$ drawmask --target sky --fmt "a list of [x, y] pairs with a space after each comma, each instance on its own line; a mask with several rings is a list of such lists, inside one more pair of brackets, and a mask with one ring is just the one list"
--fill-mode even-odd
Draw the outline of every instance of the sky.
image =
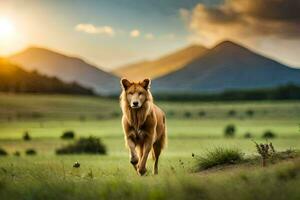
[[0, 0], [0, 55], [8, 55], [14, 53], [30, 46], [45, 47], [69, 55], [81, 57], [91, 63], [108, 70], [133, 62], [148, 59], [153, 59], [165, 54], [195, 43], [211, 47], [223, 40], [233, 40], [274, 59], [294, 67], [300, 67], [300, 6], [300, 0], [156, 0], [88, 0], [84, 1], [72, 0]]

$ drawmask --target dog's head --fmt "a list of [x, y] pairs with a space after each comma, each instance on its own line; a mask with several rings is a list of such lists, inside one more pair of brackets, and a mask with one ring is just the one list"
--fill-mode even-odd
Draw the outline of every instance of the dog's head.
[[147, 78], [140, 82], [132, 82], [126, 79], [127, 78], [122, 78], [120, 82], [123, 90], [123, 94], [125, 99], [130, 107], [133, 109], [137, 109], [141, 108], [144, 104], [150, 97], [151, 95], [149, 89], [150, 89], [151, 81], [151, 80]]

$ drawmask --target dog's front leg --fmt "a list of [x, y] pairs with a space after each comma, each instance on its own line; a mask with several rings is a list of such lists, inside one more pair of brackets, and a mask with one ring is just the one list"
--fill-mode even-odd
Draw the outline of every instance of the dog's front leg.
[[136, 145], [135, 143], [131, 137], [128, 137], [127, 140], [127, 145], [130, 151], [130, 161], [131, 163], [134, 167], [136, 170], [136, 166], [139, 161], [139, 160], [135, 147], [136, 149]]
[[144, 175], [146, 172], [146, 164], [148, 157], [150, 150], [151, 152], [152, 144], [152, 138], [147, 138], [144, 144], [143, 149], [143, 154], [138, 166], [138, 172], [140, 175]]

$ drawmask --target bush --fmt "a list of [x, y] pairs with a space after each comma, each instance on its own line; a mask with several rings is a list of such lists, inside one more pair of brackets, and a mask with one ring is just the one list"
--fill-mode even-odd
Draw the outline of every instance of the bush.
[[31, 140], [31, 137], [27, 131], [25, 132], [24, 132], [23, 136], [23, 140], [27, 141]]
[[120, 117], [121, 113], [117, 111], [115, 111], [111, 113], [111, 117], [113, 118], [117, 118]]
[[227, 113], [229, 114], [227, 115], [232, 117], [236, 115], [236, 111], [235, 110], [231, 110]]
[[249, 115], [247, 116], [252, 117], [254, 115], [254, 111], [250, 109], [246, 111], [246, 115]]
[[203, 117], [207, 114], [206, 113], [205, 111], [199, 111], [198, 114], [198, 116]]
[[232, 124], [230, 124], [226, 126], [224, 130], [224, 133], [225, 137], [234, 137], [236, 130], [235, 126]]
[[82, 153], [91, 154], [106, 154], [106, 149], [105, 145], [101, 142], [100, 138], [93, 137], [89, 137], [87, 138], [81, 138], [73, 144], [69, 144], [69, 145], [63, 147], [56, 150], [56, 154], [84, 154]]
[[13, 155], [19, 157], [21, 155], [19, 151], [15, 151]]
[[223, 165], [227, 165], [239, 163], [244, 160], [244, 155], [240, 150], [236, 149], [231, 149], [217, 148], [209, 152], [204, 156], [196, 157], [197, 161], [196, 162], [196, 170], [198, 171], [208, 169], [216, 166]]
[[184, 113], [184, 117], [187, 118], [191, 118], [192, 114], [191, 112], [187, 111]]
[[268, 139], [271, 138], [275, 138], [276, 136], [276, 134], [271, 131], [267, 131], [263, 133], [262, 138]]
[[5, 156], [9, 154], [4, 150], [5, 149], [0, 148], [0, 156]]
[[36, 150], [32, 149], [27, 149], [25, 153], [27, 154], [25, 155], [36, 155], [37, 154]]
[[66, 131], [61, 135], [61, 139], [74, 139], [75, 135], [74, 131]]
[[244, 138], [252, 138], [252, 134], [250, 132], [246, 132], [244, 135]]

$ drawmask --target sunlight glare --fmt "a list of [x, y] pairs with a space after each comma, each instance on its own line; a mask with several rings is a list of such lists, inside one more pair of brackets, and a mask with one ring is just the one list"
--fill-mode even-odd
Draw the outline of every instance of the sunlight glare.
[[7, 39], [12, 36], [12, 35], [14, 32], [14, 26], [13, 24], [9, 19], [5, 18], [0, 18], [0, 39]]

